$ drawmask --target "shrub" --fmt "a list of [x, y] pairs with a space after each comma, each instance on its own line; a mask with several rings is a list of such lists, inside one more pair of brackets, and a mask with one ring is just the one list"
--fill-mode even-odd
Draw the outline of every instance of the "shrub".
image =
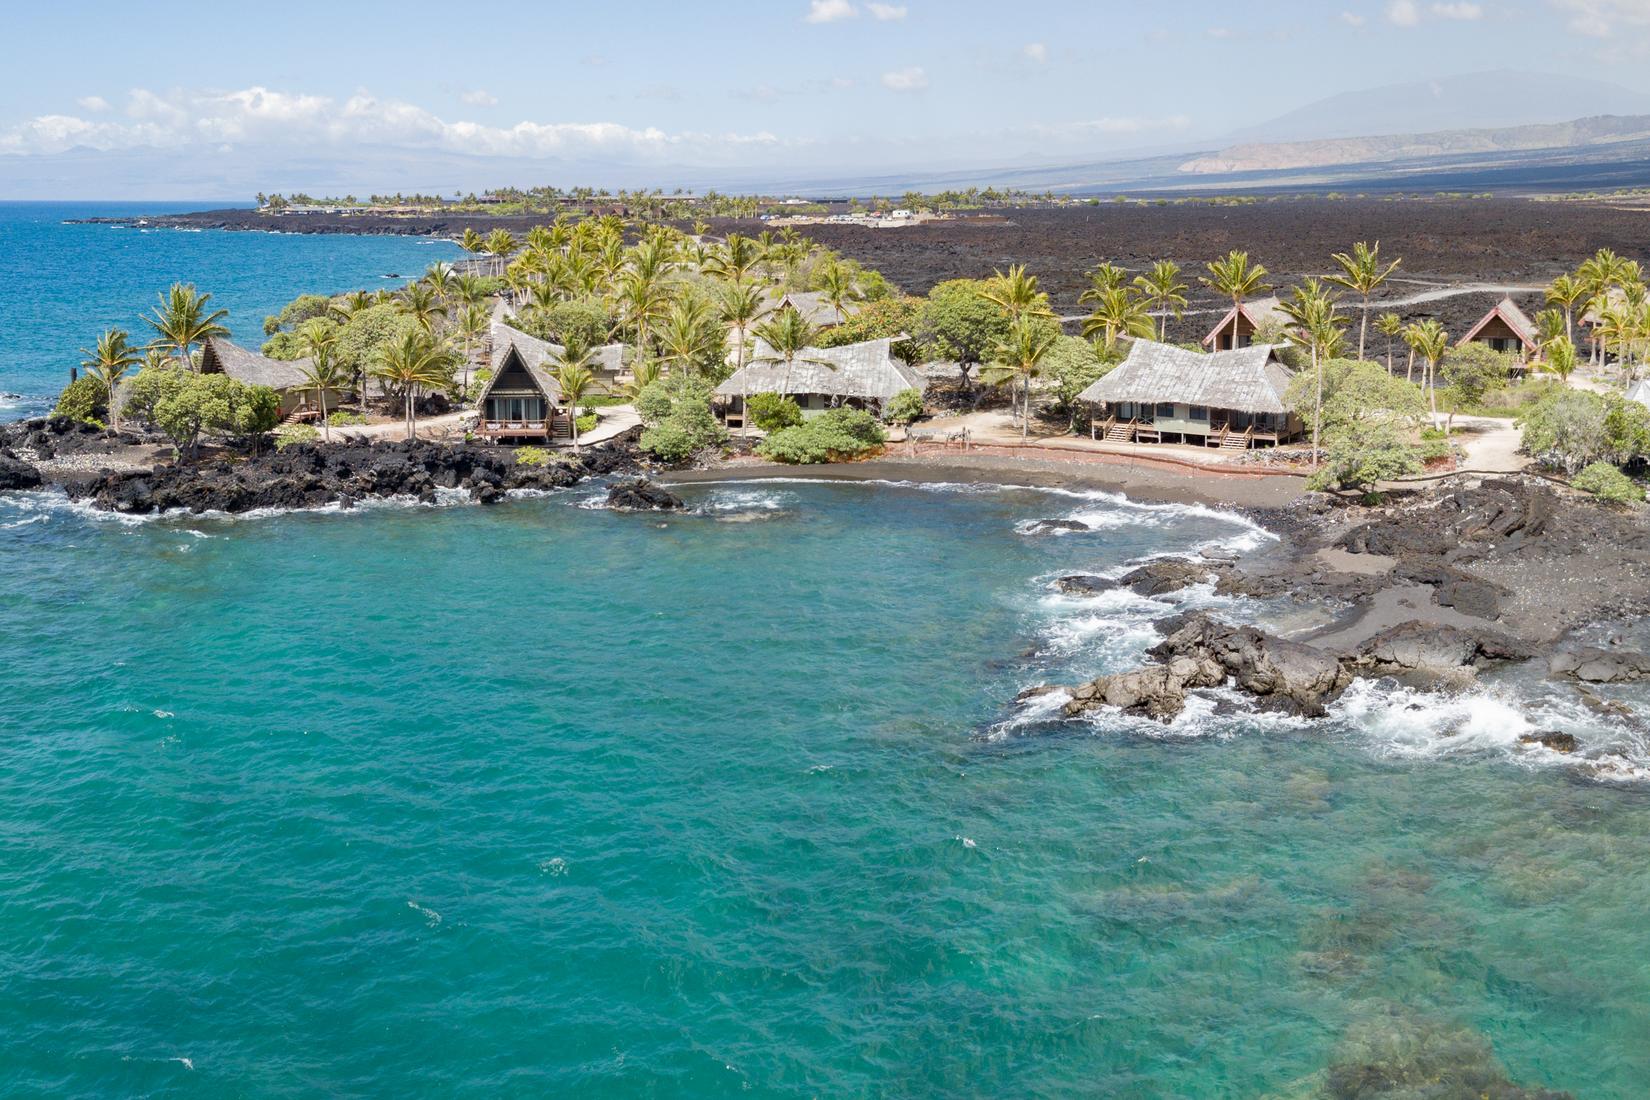
[[661, 380], [646, 385], [637, 396], [634, 406], [640, 419], [645, 426], [654, 427], [663, 423], [672, 410], [673, 401], [665, 381]]
[[757, 448], [759, 454], [777, 461], [794, 464], [815, 464], [855, 459], [879, 447], [886, 441], [886, 435], [874, 417], [862, 410], [841, 408], [828, 411], [800, 425], [782, 429], [767, 437]]
[[[1391, 374], [1381, 365], [1365, 361], [1333, 359], [1322, 363], [1323, 382], [1322, 435], [1326, 438], [1338, 429], [1347, 429], [1371, 419], [1419, 422], [1427, 409], [1424, 392], [1420, 386]], [[1309, 365], [1289, 381], [1285, 400], [1301, 417], [1309, 433], [1313, 428], [1317, 379]]]
[[890, 399], [884, 412], [887, 420], [894, 424], [908, 425], [921, 417], [925, 411], [922, 393], [918, 390], [913, 388], [900, 391]]
[[274, 440], [277, 450], [283, 450], [295, 444], [304, 444], [317, 442], [320, 433], [313, 426], [306, 424], [283, 424], [275, 432]]
[[96, 423], [100, 428], [108, 413], [108, 394], [102, 383], [90, 375], [82, 375], [70, 383], [62, 392], [53, 411], [53, 416], [65, 416], [84, 423]]
[[1336, 488], [1348, 488], [1369, 492], [1380, 481], [1394, 479], [1419, 473], [1421, 466], [1414, 447], [1405, 439], [1398, 426], [1389, 419], [1362, 424], [1356, 428], [1344, 427], [1332, 432], [1327, 442], [1327, 455], [1323, 466], [1308, 479], [1307, 488], [1319, 491]]
[[746, 402], [751, 422], [758, 428], [766, 432], [771, 432], [803, 423], [803, 415], [796, 401], [791, 397], [769, 392], [752, 394]]
[[591, 348], [606, 342], [612, 326], [611, 318], [599, 302], [587, 300], [558, 303], [548, 308], [530, 308], [517, 321], [522, 330], [540, 338], [569, 347]]
[[339, 410], [328, 414], [327, 423], [332, 426], [339, 427], [362, 425], [367, 423], [367, 417], [358, 413]]
[[710, 408], [712, 388], [702, 380], [685, 375], [673, 375], [661, 381], [649, 384], [638, 398], [637, 409], [646, 427], [639, 442], [642, 449], [667, 462], [680, 462], [703, 450], [723, 445], [728, 439], [726, 430], [716, 419]]
[[578, 417], [575, 422], [577, 432], [582, 436], [587, 433], [596, 428], [599, 422], [599, 416], [592, 412]]
[[522, 446], [515, 449], [514, 456], [517, 465], [531, 467], [542, 467], [550, 464], [552, 460], [552, 453], [545, 448], [534, 446]]
[[1605, 462], [1595, 462], [1586, 467], [1572, 479], [1571, 486], [1592, 494], [1609, 503], [1622, 504], [1643, 502], [1646, 498], [1644, 489], [1614, 466]]
[[1584, 390], [1558, 389], [1542, 398], [1521, 414], [1522, 446], [1526, 453], [1551, 466], [1557, 466], [1572, 475], [1595, 462], [1604, 461], [1621, 466], [1650, 454], [1650, 409], [1617, 395], [1602, 395]]
[[255, 438], [273, 429], [279, 420], [280, 397], [274, 390], [262, 385], [247, 385], [220, 373], [202, 375], [173, 368], [144, 368], [133, 378], [124, 414], [150, 421], [181, 449], [194, 450], [202, 436]]

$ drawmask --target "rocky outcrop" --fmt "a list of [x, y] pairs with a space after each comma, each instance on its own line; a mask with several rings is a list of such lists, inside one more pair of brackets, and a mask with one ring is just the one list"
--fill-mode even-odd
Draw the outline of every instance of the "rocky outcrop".
[[[406, 442], [390, 444], [307, 444], [249, 460], [159, 465], [150, 471], [111, 473], [63, 486], [72, 499], [86, 500], [101, 510], [140, 514], [177, 510], [238, 513], [263, 508], [303, 508], [338, 502], [347, 506], [360, 499], [411, 496], [427, 502], [435, 500], [438, 490], [462, 490], [479, 503], [497, 503], [511, 490], [564, 488], [583, 480], [588, 470], [580, 461], [530, 466], [516, 463], [513, 450], [470, 445]], [[603, 462], [614, 463], [613, 456], [602, 454]]]
[[0, 454], [0, 491], [36, 489], [43, 485], [43, 479], [38, 469], [29, 463], [5, 454]]
[[1509, 636], [1491, 631], [1466, 630], [1453, 626], [1410, 621], [1385, 630], [1366, 641], [1348, 662], [1356, 671], [1377, 675], [1418, 675], [1434, 678], [1467, 675], [1495, 663], [1528, 659], [1535, 654], [1530, 647]]
[[1560, 649], [1549, 657], [1548, 665], [1551, 675], [1568, 677], [1587, 683], [1610, 683], [1633, 682], [1650, 678], [1650, 655], [1624, 648], [1603, 648], [1588, 646], [1573, 646]]
[[1042, 519], [1029, 524], [1023, 529], [1025, 534], [1037, 535], [1070, 532], [1081, 532], [1090, 530], [1089, 525], [1077, 520], [1067, 519]]
[[1115, 580], [1088, 574], [1074, 574], [1058, 578], [1052, 583], [1055, 590], [1066, 595], [1085, 597], [1095, 597], [1113, 589], [1118, 585]]
[[1193, 688], [1219, 686], [1226, 678], [1225, 670], [1210, 657], [1176, 657], [1164, 663], [1129, 672], [1105, 676], [1071, 689], [1071, 698], [1064, 708], [1066, 716], [1078, 716], [1103, 706], [1160, 719], [1171, 719], [1183, 710], [1188, 690]]
[[684, 502], [669, 491], [644, 478], [617, 481], [608, 490], [607, 503], [610, 508], [623, 511], [678, 510], [684, 506]]
[[1210, 563], [1174, 558], [1153, 560], [1119, 578], [1118, 585], [1145, 596], [1161, 595], [1215, 579], [1215, 570]]
[[1520, 742], [1528, 744], [1539, 744], [1554, 751], [1567, 754], [1574, 753], [1578, 747], [1578, 742], [1572, 734], [1556, 731], [1543, 731], [1543, 732], [1521, 735]]
[[1193, 617], [1185, 626], [1148, 651], [1149, 655], [1166, 660], [1184, 657], [1213, 659], [1231, 677], [1236, 687], [1250, 695], [1295, 713], [1313, 716], [1324, 714], [1324, 703], [1333, 699], [1352, 679], [1335, 656], [1309, 646], [1268, 635], [1252, 627], [1233, 626], [1201, 615]]

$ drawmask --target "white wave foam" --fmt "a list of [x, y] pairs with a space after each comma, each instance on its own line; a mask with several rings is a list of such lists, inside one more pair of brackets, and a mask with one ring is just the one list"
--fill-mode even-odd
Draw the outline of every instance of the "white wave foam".
[[406, 905], [411, 909], [416, 911], [424, 917], [427, 926], [431, 928], [439, 926], [443, 920], [440, 913], [409, 899]]

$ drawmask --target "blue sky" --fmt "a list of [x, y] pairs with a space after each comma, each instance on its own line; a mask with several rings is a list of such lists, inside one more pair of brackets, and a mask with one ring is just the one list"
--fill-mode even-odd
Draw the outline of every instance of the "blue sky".
[[1262, 3], [915, 0], [731, 0], [713, 5], [612, 0], [601, 4], [297, 3], [271, 5], [145, 3], [136, 19], [129, 4], [66, 2], [7, 10], [12, 49], [0, 101], [0, 194], [106, 197], [109, 186], [129, 185], [151, 197], [239, 193], [249, 180], [285, 187], [480, 187], [492, 182], [670, 182], [670, 178], [834, 170], [862, 174], [886, 167], [1078, 161], [1149, 148], [1191, 148], [1336, 92], [1521, 64], [1649, 91], [1650, 0], [1278, 0]]

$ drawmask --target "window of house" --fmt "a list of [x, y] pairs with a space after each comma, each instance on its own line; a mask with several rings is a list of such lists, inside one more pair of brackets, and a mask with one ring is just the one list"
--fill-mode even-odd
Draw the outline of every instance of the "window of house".
[[1209, 418], [1209, 411], [1207, 406], [1190, 406], [1189, 420], [1200, 422], [1207, 422]]
[[1155, 415], [1159, 417], [1172, 418], [1175, 416], [1175, 409], [1176, 407], [1174, 403], [1157, 403], [1155, 409]]

